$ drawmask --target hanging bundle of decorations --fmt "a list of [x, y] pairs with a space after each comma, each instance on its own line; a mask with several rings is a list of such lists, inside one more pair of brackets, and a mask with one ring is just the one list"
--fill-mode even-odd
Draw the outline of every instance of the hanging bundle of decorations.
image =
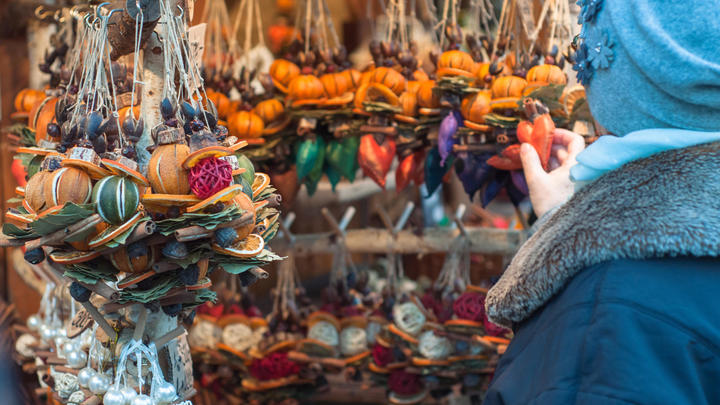
[[[177, 404], [192, 393], [191, 383], [177, 373], [184, 367], [174, 363], [182, 361], [163, 347], [185, 332], [180, 321], [192, 322], [198, 305], [217, 300], [209, 276], [216, 269], [242, 278], [246, 284], [269, 275], [259, 267], [280, 258], [265, 246], [277, 231], [280, 199], [267, 174], [256, 172], [250, 160], [239, 151], [247, 144], [228, 134], [227, 128], [218, 122], [216, 105], [205, 95], [198, 61], [190, 46], [184, 11], [171, 1], [163, 0], [111, 10], [104, 4], [77, 18], [74, 47], [69, 50], [53, 95], [36, 103], [29, 127], [21, 128], [17, 160], [23, 163], [29, 178], [26, 186], [17, 188], [20, 205], [7, 211], [3, 229], [5, 245], [25, 246], [25, 261], [72, 281], [61, 286], [84, 308], [81, 334], [96, 322], [98, 347], [67, 358], [67, 365], [76, 371], [88, 364], [91, 370], [80, 374], [88, 389], [72, 398], [64, 395], [63, 402], [79, 403], [94, 396], [104, 396], [105, 404]], [[42, 347], [54, 355], [60, 354], [64, 344], [50, 339], [50, 327], [54, 336], [63, 336], [60, 323], [46, 314], [47, 334]], [[157, 64], [139, 57], [148, 29], [158, 26]], [[159, 367], [159, 356], [170, 356], [166, 363], [174, 367], [167, 383]], [[104, 353], [101, 361], [84, 362], [94, 350]], [[155, 319], [152, 332], [144, 330], [147, 317]], [[165, 328], [165, 334], [158, 336], [158, 328]]]

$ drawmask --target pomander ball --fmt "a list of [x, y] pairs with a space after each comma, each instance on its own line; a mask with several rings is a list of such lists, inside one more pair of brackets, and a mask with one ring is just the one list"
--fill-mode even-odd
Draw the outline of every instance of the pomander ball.
[[215, 157], [209, 157], [200, 160], [197, 164], [190, 169], [189, 176], [189, 181], [192, 192], [199, 198], [204, 199], [209, 197], [230, 185], [232, 181], [232, 167], [229, 162]]

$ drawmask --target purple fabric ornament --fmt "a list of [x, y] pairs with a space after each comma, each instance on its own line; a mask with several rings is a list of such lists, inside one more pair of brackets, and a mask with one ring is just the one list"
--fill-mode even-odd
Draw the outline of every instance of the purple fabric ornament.
[[471, 200], [475, 194], [492, 176], [495, 171], [492, 167], [487, 164], [487, 160], [491, 155], [487, 154], [483, 155], [478, 155], [466, 152], [462, 152], [458, 154], [458, 160], [455, 166], [456, 174], [461, 181], [466, 192]]
[[441, 159], [441, 165], [444, 165], [447, 158], [451, 153], [455, 142], [454, 136], [459, 126], [459, 121], [454, 111], [450, 111], [442, 120], [438, 130], [438, 149]]
[[529, 190], [523, 171], [512, 171], [511, 174], [512, 181], [514, 185], [517, 189], [519, 191], [526, 196], [529, 195]]

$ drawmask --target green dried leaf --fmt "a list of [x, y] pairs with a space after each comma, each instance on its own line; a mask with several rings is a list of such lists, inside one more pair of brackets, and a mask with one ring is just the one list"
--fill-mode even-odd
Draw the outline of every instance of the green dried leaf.
[[44, 236], [76, 223], [94, 214], [95, 213], [93, 205], [78, 205], [70, 202], [65, 204], [61, 210], [54, 214], [39, 218], [30, 224], [30, 226], [36, 234]]
[[174, 274], [170, 273], [158, 278], [154, 279], [155, 285], [146, 290], [130, 289], [121, 290], [118, 302], [121, 303], [133, 302], [146, 303], [158, 300], [163, 297], [173, 288], [181, 286], [180, 282]]
[[238, 262], [236, 263], [224, 263], [220, 266], [228, 273], [236, 275], [247, 271], [252, 268], [258, 266], [254, 263]]
[[492, 126], [503, 128], [516, 128], [521, 119], [514, 117], [508, 117], [498, 114], [494, 113], [490, 113], [483, 116], [486, 122], [486, 123]]
[[239, 218], [244, 213], [237, 206], [232, 205], [219, 212], [214, 214], [198, 213], [186, 213], [176, 218], [170, 218], [156, 222], [158, 232], [166, 236], [171, 234], [177, 230], [183, 228], [190, 226], [200, 226], [206, 229], [211, 230], [215, 229], [219, 224], [226, 223]]
[[[142, 217], [137, 223], [132, 226], [127, 230], [105, 244], [103, 245], [109, 248], [114, 248], [125, 244], [128, 238], [134, 231], [139, 225], [150, 220], [150, 217]], [[89, 231], [92, 232], [92, 230]]]
[[5, 223], [2, 227], [2, 231], [4, 235], [14, 238], [19, 239], [29, 239], [38, 237], [39, 235], [36, 234], [31, 230], [19, 228], [19, 227], [13, 224], [9, 223]]
[[[563, 108], [559, 101], [559, 100], [566, 85], [548, 84], [550, 85], [539, 87], [528, 95], [527, 98], [531, 98], [539, 100], [543, 104], [548, 107], [551, 111]], [[523, 103], [523, 99], [518, 101], [518, 105], [521, 110], [524, 108]]]
[[64, 275], [81, 282], [88, 284], [95, 284], [100, 280], [112, 282], [117, 281], [117, 271], [108, 260], [99, 259], [87, 262], [69, 265], [65, 266], [65, 270]]

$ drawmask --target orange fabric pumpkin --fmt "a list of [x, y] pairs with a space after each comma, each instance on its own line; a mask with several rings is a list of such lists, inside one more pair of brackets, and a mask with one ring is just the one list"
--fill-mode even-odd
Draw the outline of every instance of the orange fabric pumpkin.
[[435, 87], [435, 81], [431, 80], [426, 80], [428, 81], [421, 82], [417, 91], [417, 101], [419, 106], [423, 108], [438, 108], [440, 105], [440, 99], [438, 91], [434, 91]]
[[229, 99], [225, 94], [209, 89], [207, 91], [207, 97], [216, 107], [219, 119], [226, 120], [233, 111], [232, 109], [232, 105]]
[[370, 82], [384, 85], [397, 95], [400, 95], [405, 89], [406, 82], [402, 74], [394, 69], [386, 67], [379, 67], [374, 70], [370, 78]]
[[43, 90], [27, 89], [27, 88], [20, 91], [16, 96], [14, 100], [14, 106], [16, 111], [21, 112], [30, 112], [33, 108], [33, 107], [44, 99], [45, 99], [45, 94]]
[[484, 115], [490, 113], [491, 111], [490, 105], [491, 99], [488, 91], [480, 91], [476, 93], [466, 96], [461, 103], [461, 113], [464, 119], [480, 124], [484, 123]]
[[412, 75], [412, 79], [415, 81], [421, 82], [423, 81], [430, 80], [429, 76], [422, 70], [419, 69], [414, 71]]
[[323, 83], [324, 90], [328, 98], [333, 98], [343, 96], [347, 92], [351, 90], [351, 85], [349, 81], [347, 76], [342, 73], [328, 73], [321, 76], [319, 80]]
[[350, 69], [345, 70], [340, 73], [344, 76], [348, 84], [349, 89], [353, 90], [357, 89], [360, 84], [362, 75], [360, 71], [351, 67]]
[[528, 71], [526, 78], [528, 82], [539, 82], [549, 84], [557, 84], [562, 85], [567, 83], [567, 78], [564, 72], [556, 65], [545, 64], [541, 65], [535, 66]]
[[269, 124], [274, 122], [281, 118], [285, 115], [285, 110], [283, 104], [279, 100], [275, 99], [269, 99], [263, 101], [259, 103], [253, 108], [253, 112], [261, 118], [266, 126]]
[[262, 137], [262, 132], [265, 126], [262, 118], [254, 112], [241, 110], [232, 114], [228, 120], [228, 128], [231, 134], [241, 139], [250, 139]]
[[293, 100], [292, 105], [295, 106], [300, 106], [310, 104], [314, 104], [323, 99], [325, 95], [325, 90], [322, 82], [315, 75], [299, 75], [290, 82], [288, 89], [288, 95], [291, 100]]
[[363, 104], [361, 104], [365, 101], [367, 93], [367, 89], [369, 85], [368, 83], [362, 83], [358, 88], [355, 93], [354, 104], [355, 108], [358, 109], [362, 110], [363, 108]]
[[527, 85], [527, 81], [521, 77], [515, 76], [503, 76], [498, 78], [493, 82], [492, 89], [492, 98], [497, 99], [509, 97], [521, 97], [524, 89]]
[[437, 73], [438, 77], [449, 76], [460, 76], [473, 77], [473, 70], [475, 63], [470, 55], [465, 52], [457, 50], [451, 50], [443, 53], [439, 58], [437, 65]]
[[400, 100], [400, 104], [402, 108], [402, 114], [409, 117], [414, 117], [417, 113], [417, 99], [416, 95], [408, 91], [401, 93], [399, 100]]
[[269, 71], [272, 80], [275, 86], [283, 93], [288, 93], [289, 88], [288, 87], [292, 80], [300, 75], [300, 68], [290, 61], [283, 59], [276, 59], [271, 65]]
[[154, 193], [161, 194], [175, 194], [183, 195], [190, 193], [190, 187], [188, 177], [188, 171], [182, 168], [182, 164], [189, 154], [189, 147], [184, 144], [168, 144], [158, 146], [153, 152], [148, 163], [147, 178]]

